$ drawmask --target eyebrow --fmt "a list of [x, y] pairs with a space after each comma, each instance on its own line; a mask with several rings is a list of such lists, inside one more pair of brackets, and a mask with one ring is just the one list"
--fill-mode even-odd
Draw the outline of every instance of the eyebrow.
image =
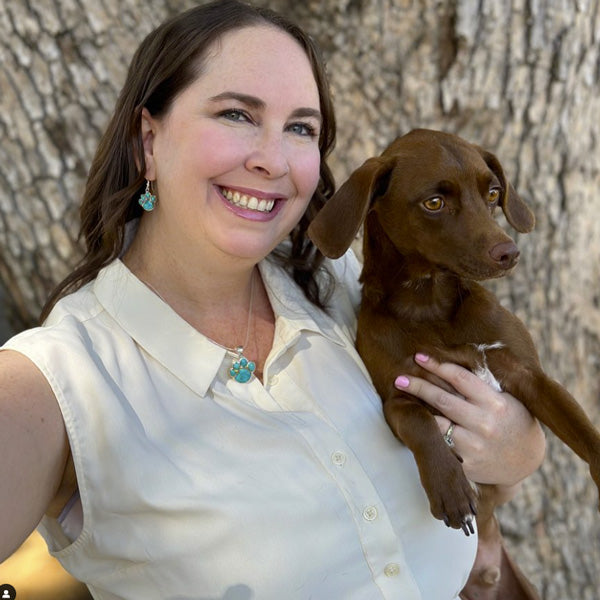
[[[212, 102], [218, 102], [226, 100], [236, 100], [252, 108], [261, 110], [266, 107], [266, 103], [260, 98], [250, 95], [232, 91], [225, 91], [208, 99]], [[322, 115], [320, 111], [316, 109], [308, 107], [302, 107], [294, 110], [291, 115], [292, 118], [312, 117], [322, 123]]]

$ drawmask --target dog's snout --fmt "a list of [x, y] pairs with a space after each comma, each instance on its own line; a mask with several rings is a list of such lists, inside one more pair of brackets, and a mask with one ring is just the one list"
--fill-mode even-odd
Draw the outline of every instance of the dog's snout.
[[509, 242], [503, 242], [496, 245], [490, 249], [489, 253], [491, 257], [496, 263], [503, 268], [508, 269], [512, 267], [517, 263], [520, 253], [515, 243], [511, 241]]

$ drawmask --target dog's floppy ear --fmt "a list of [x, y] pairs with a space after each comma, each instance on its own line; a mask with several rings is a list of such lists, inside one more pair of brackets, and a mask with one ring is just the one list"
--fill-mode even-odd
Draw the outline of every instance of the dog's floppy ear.
[[476, 147], [489, 167], [500, 180], [504, 190], [500, 203], [507, 220], [518, 232], [525, 233], [529, 232], [534, 228], [535, 222], [534, 214], [520, 197], [514, 188], [507, 179], [500, 163], [495, 155], [479, 147]]
[[384, 192], [383, 187], [387, 187], [388, 176], [395, 163], [394, 157], [375, 157], [367, 160], [363, 165], [356, 169], [339, 189], [327, 202], [315, 217], [308, 227], [308, 235], [324, 255], [331, 258], [338, 258], [348, 249], [358, 232], [375, 197]]

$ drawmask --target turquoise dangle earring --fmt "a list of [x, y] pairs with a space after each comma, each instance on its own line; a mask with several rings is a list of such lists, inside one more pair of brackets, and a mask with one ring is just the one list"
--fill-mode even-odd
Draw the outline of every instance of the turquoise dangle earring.
[[151, 192], [151, 184], [149, 180], [146, 180], [146, 185], [145, 192], [140, 195], [138, 202], [143, 209], [148, 212], [152, 211], [155, 207], [157, 201], [157, 197]]

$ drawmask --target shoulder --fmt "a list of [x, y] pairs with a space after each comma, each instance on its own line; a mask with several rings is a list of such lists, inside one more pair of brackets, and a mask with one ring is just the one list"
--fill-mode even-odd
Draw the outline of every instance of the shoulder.
[[359, 279], [362, 267], [356, 256], [352, 250], [348, 250], [343, 256], [337, 259], [326, 259], [324, 266], [328, 273], [330, 273], [334, 280], [334, 292], [330, 304], [333, 309], [342, 301], [348, 303], [351, 307], [353, 314], [356, 315], [361, 301], [361, 286]]
[[15, 350], [0, 351], [0, 402], [4, 413], [8, 412], [17, 420], [25, 419], [30, 421], [31, 430], [51, 428], [56, 435], [65, 432], [55, 396], [47, 379], [34, 362], [24, 354]]
[[354, 337], [356, 328], [356, 321], [361, 299], [361, 286], [359, 281], [361, 266], [353, 251], [349, 250], [341, 257], [337, 259], [326, 259], [323, 264], [323, 269], [327, 272], [325, 276], [333, 279], [332, 293], [327, 302], [327, 314], [337, 323], [347, 328], [351, 336]]
[[58, 397], [57, 391], [65, 384], [66, 375], [79, 370], [83, 360], [94, 352], [96, 331], [102, 328], [102, 308], [94, 298], [89, 286], [85, 287], [61, 299], [52, 310], [43, 325], [23, 331], [6, 341], [0, 348], [3, 363], [10, 360], [12, 374], [24, 373], [24, 381], [40, 382], [39, 386], [47, 388], [51, 397]]
[[74, 292], [65, 296], [58, 301], [42, 325], [22, 331], [5, 342], [4, 349], [11, 349], [21, 351], [26, 354], [26, 348], [41, 350], [49, 346], [54, 347], [58, 344], [71, 345], [78, 340], [82, 341], [88, 337], [83, 330], [92, 327], [104, 310], [93, 292], [93, 281]]
[[0, 353], [0, 382], [1, 398], [9, 397], [14, 398], [24, 398], [29, 397], [41, 400], [43, 405], [49, 400], [53, 400], [52, 391], [46, 379], [34, 363], [23, 353], [5, 346]]
[[[61, 371], [73, 364], [73, 358], [87, 354], [86, 346], [91, 343], [84, 324], [94, 316], [94, 311], [87, 310], [84, 305], [89, 302], [88, 291], [84, 288], [60, 300], [51, 312], [45, 323], [41, 326], [22, 331], [5, 342], [0, 348], [0, 396], [3, 401], [10, 397], [12, 403], [18, 398], [22, 400], [22, 408], [40, 417], [38, 421], [47, 423], [58, 422], [64, 434], [64, 426], [57, 401], [57, 390], [61, 385]], [[58, 418], [52, 419], [52, 414]]]
[[347, 290], [350, 294], [357, 299], [357, 305], [360, 300], [360, 286], [359, 279], [362, 267], [354, 252], [350, 249], [338, 259], [326, 259], [325, 263], [326, 267], [333, 276], [337, 285], [342, 287]]

